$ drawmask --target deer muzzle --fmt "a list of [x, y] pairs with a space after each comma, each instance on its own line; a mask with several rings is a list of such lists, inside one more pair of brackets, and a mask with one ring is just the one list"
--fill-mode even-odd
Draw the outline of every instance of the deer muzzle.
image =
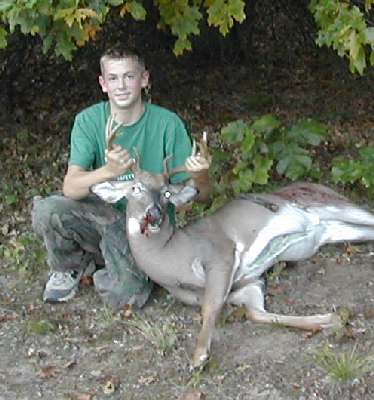
[[153, 204], [146, 209], [145, 215], [140, 225], [141, 231], [141, 233], [146, 235], [147, 237], [150, 233], [154, 233], [158, 232], [163, 221], [163, 216], [161, 208], [157, 205]]

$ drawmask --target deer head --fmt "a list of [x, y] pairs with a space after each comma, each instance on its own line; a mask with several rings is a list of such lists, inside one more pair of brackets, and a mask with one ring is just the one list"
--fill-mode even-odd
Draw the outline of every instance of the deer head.
[[174, 170], [169, 173], [165, 171], [163, 174], [154, 174], [140, 169], [138, 161], [133, 164], [134, 180], [129, 182], [117, 181], [110, 181], [97, 184], [92, 187], [91, 191], [107, 202], [114, 203], [126, 197], [128, 201], [127, 208], [127, 213], [138, 220], [140, 224], [142, 233], [148, 234], [157, 232], [163, 221], [166, 215], [167, 205], [172, 204], [177, 208], [193, 200], [197, 194], [197, 189], [192, 186], [174, 185], [169, 183], [170, 176], [182, 170]]

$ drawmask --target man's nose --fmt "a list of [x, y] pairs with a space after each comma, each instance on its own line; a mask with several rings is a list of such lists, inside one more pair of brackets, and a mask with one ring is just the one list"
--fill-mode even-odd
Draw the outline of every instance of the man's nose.
[[126, 78], [124, 77], [122, 78], [120, 78], [119, 81], [119, 87], [121, 88], [125, 88], [126, 86]]

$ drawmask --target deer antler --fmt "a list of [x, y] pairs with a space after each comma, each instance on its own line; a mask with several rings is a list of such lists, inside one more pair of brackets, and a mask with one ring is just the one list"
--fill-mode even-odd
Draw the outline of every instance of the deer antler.
[[[207, 141], [207, 132], [205, 131], [204, 130], [202, 139], [196, 143], [195, 139], [193, 142], [191, 156], [195, 156], [197, 153], [197, 146], [199, 147], [199, 151], [200, 155], [208, 160], [211, 160], [211, 155], [210, 155], [208, 146]], [[167, 168], [167, 161], [173, 156], [168, 156], [164, 161], [164, 171], [167, 171], [167, 178], [169, 178], [174, 175], [181, 172], [188, 172], [186, 168], [184, 166], [175, 168], [169, 172]]]
[[114, 141], [117, 138], [118, 130], [122, 125], [121, 123], [117, 123], [115, 120], [115, 115], [110, 115], [108, 118], [106, 125], [105, 131], [105, 135], [107, 144], [107, 147], [108, 151], [112, 150]]

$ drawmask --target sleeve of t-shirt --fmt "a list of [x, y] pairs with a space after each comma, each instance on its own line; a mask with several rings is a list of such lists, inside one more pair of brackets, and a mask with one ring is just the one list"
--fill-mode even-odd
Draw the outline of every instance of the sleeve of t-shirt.
[[95, 162], [96, 146], [93, 133], [96, 128], [94, 124], [90, 120], [83, 112], [77, 115], [75, 119], [71, 134], [71, 148], [70, 152], [69, 165], [76, 165], [81, 167], [86, 170], [89, 170], [93, 168]]
[[[176, 116], [168, 125], [166, 130], [165, 147], [165, 156], [170, 158], [168, 164], [169, 169], [171, 170], [178, 167], [183, 167], [186, 160], [191, 154], [192, 148], [191, 139], [183, 122], [179, 117]], [[171, 182], [175, 184], [190, 179], [190, 175], [184, 172], [176, 174], [171, 177]]]

